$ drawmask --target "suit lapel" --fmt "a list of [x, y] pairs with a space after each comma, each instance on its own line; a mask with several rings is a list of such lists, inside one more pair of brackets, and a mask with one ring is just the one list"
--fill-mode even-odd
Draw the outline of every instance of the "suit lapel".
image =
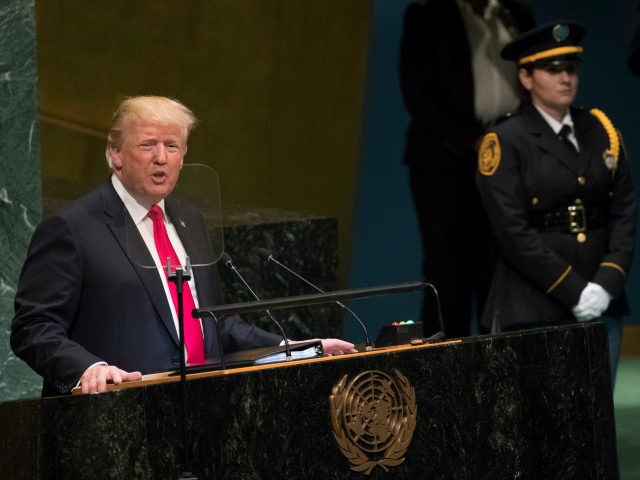
[[182, 243], [186, 253], [189, 257], [191, 264], [205, 263], [199, 256], [201, 249], [195, 242], [195, 236], [192, 231], [195, 226], [191, 218], [187, 216], [187, 212], [182, 208], [180, 203], [168, 197], [165, 201], [165, 207], [167, 214], [171, 221]]
[[104, 216], [106, 225], [110, 229], [123, 251], [130, 261], [145, 288], [167, 331], [177, 346], [179, 345], [176, 329], [166, 295], [154, 261], [142, 237], [128, 212], [112, 186], [110, 182], [101, 188], [101, 193], [104, 200]]
[[580, 146], [580, 150], [579, 157], [580, 157], [581, 173], [585, 171], [589, 163], [591, 155], [596, 152], [594, 143], [597, 137], [593, 135], [589, 135], [588, 119], [590, 115], [586, 111], [580, 110], [572, 109], [572, 118], [574, 123], [575, 133], [577, 139]]

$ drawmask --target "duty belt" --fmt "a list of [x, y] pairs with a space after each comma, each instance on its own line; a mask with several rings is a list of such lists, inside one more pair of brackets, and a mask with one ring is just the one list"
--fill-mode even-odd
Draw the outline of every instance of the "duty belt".
[[553, 231], [564, 232], [574, 234], [584, 232], [588, 229], [600, 228], [606, 226], [607, 220], [606, 209], [600, 205], [583, 205], [577, 203], [569, 206], [529, 212], [530, 224], [536, 229], [540, 231]]

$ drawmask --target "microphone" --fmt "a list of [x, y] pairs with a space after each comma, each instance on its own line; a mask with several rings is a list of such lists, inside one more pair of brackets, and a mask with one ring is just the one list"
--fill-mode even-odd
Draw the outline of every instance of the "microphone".
[[[252, 295], [257, 301], [262, 301], [248, 284], [240, 273], [235, 267], [229, 254], [225, 252], [220, 256], [226, 267], [227, 267], [233, 271]], [[292, 357], [290, 349], [289, 341], [281, 325], [269, 309], [265, 309], [266, 313], [279, 329], [285, 345], [285, 352], [286, 360], [288, 361], [292, 360]]]
[[422, 343], [436, 343], [445, 340], [445, 332], [444, 325], [441, 308], [440, 306], [439, 295], [436, 288], [430, 283], [424, 284], [431, 289], [436, 305], [436, 312], [440, 327], [440, 331], [434, 334], [429, 337], [422, 339]]
[[[325, 293], [323, 290], [288, 267], [277, 260], [269, 250], [262, 248], [254, 248], [255, 252], [260, 256], [261, 256], [268, 262], [272, 262], [276, 264], [305, 283], [321, 293]], [[364, 324], [354, 312], [340, 301], [335, 301], [336, 304], [345, 310], [355, 318], [362, 328], [365, 339], [365, 350], [369, 351], [373, 350], [370, 341], [367, 330]]]

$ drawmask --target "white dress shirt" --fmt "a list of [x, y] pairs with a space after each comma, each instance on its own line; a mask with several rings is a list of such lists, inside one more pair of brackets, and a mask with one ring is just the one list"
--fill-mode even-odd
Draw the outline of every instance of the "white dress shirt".
[[562, 122], [558, 121], [550, 115], [541, 109], [534, 105], [538, 111], [544, 119], [549, 125], [556, 134], [559, 135], [561, 130], [564, 125], [568, 125], [571, 129], [570, 133], [567, 137], [574, 145], [577, 151], [580, 152], [580, 148], [574, 131], [574, 127], [571, 115], [569, 109], [563, 118]]

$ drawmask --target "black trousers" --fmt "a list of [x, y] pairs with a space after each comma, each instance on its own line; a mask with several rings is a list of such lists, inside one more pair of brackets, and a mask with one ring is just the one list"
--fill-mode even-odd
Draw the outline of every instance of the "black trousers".
[[[424, 280], [437, 289], [447, 339], [471, 335], [473, 321], [478, 326], [485, 304], [497, 258], [497, 249], [476, 188], [472, 174], [466, 175], [412, 168], [409, 173], [411, 189], [422, 238]], [[426, 335], [431, 335], [440, 329], [433, 299], [430, 291], [426, 288], [421, 317]]]

